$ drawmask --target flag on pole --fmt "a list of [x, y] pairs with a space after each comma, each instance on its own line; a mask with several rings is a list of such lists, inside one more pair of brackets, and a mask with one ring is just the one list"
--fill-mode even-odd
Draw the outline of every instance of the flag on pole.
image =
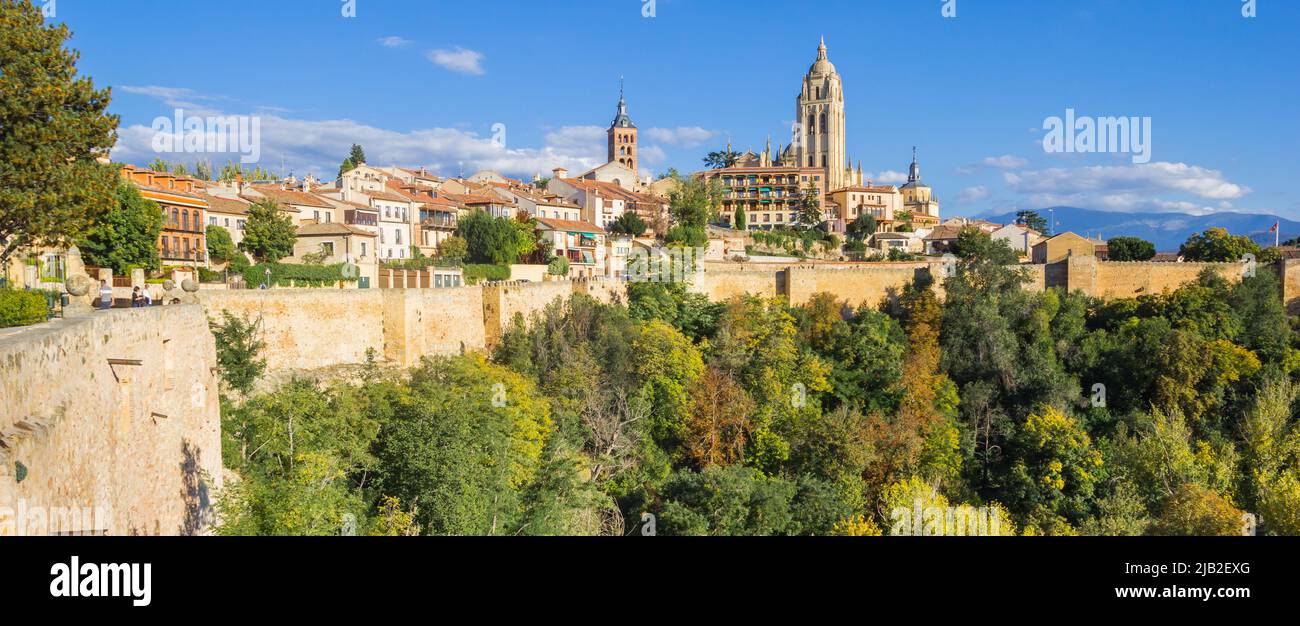
[[1271, 226], [1268, 232], [1273, 233], [1277, 232], [1279, 228], [1280, 224], [1280, 221], [1275, 221], [1275, 224]]

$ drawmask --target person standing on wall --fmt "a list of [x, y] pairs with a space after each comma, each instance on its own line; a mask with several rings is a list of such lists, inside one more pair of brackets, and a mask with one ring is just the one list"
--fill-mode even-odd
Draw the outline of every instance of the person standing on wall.
[[102, 309], [111, 309], [113, 305], [113, 290], [112, 286], [108, 284], [106, 280], [101, 280], [99, 292]]
[[138, 308], [142, 306], [144, 301], [142, 296], [140, 287], [137, 286], [133, 288], [131, 299], [131, 308]]

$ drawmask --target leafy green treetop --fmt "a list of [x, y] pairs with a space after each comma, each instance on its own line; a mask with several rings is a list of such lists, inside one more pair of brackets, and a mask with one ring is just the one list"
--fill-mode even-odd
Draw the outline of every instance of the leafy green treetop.
[[296, 239], [296, 228], [288, 214], [281, 211], [274, 200], [265, 200], [249, 206], [244, 236], [238, 247], [250, 254], [259, 262], [275, 262], [292, 255]]
[[1226, 229], [1215, 227], [1191, 236], [1180, 248], [1180, 254], [1190, 261], [1213, 262], [1232, 262], [1241, 261], [1246, 254], [1260, 255], [1261, 250], [1260, 245], [1248, 237], [1230, 235]]
[[96, 162], [116, 144], [119, 117], [107, 113], [111, 91], [96, 89], [89, 78], [77, 76], [78, 52], [64, 45], [71, 35], [66, 25], [46, 25], [41, 8], [33, 2], [0, 1], [0, 267], [18, 249], [41, 245], [63, 245], [79, 238], [94, 221], [113, 207], [118, 175], [115, 169]]
[[112, 269], [116, 275], [128, 275], [133, 267], [149, 270], [158, 270], [161, 264], [157, 244], [164, 221], [163, 213], [156, 203], [142, 196], [134, 185], [121, 179], [118, 185], [116, 206], [91, 226], [78, 245], [87, 264]]
[[1108, 249], [1107, 256], [1110, 261], [1145, 261], [1155, 257], [1156, 251], [1154, 244], [1136, 237], [1115, 237], [1108, 240]]

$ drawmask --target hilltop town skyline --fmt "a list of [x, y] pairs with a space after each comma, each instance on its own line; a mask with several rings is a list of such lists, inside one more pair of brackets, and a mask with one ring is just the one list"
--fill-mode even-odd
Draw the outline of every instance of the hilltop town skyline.
[[[1231, 3], [1191, 2], [1176, 10], [1103, 4], [1066, 12], [1026, 1], [966, 7], [950, 20], [935, 6], [882, 6], [827, 2], [784, 16], [780, 38], [735, 37], [777, 6], [759, 2], [745, 12], [660, 0], [654, 18], [642, 17], [639, 5], [583, 5], [538, 12], [518, 3], [504, 2], [489, 20], [475, 20], [473, 7], [426, 7], [409, 2], [359, 3], [355, 19], [324, 6], [317, 12], [288, 7], [257, 7], [256, 19], [238, 19], [241, 4], [190, 7], [191, 18], [226, 26], [198, 33], [160, 32], [158, 46], [169, 53], [109, 54], [124, 44], [131, 22], [96, 4], [63, 0], [57, 20], [68, 22], [90, 73], [114, 89], [113, 111], [124, 117], [115, 159], [141, 166], [153, 159], [151, 121], [183, 109], [187, 115], [257, 115], [262, 121], [261, 166], [280, 173], [330, 178], [351, 142], [366, 145], [375, 164], [428, 167], [447, 177], [488, 168], [523, 179], [559, 166], [580, 171], [606, 162], [604, 136], [623, 78], [630, 112], [642, 127], [642, 168], [651, 175], [702, 170], [701, 157], [731, 142], [737, 151], [762, 151], [767, 140], [786, 144], [798, 82], [823, 36], [845, 83], [848, 153], [874, 183], [902, 184], [914, 145], [919, 148], [929, 184], [942, 191], [946, 215], [970, 215], [1063, 205], [1110, 211], [1269, 213], [1300, 218], [1300, 198], [1285, 182], [1296, 161], [1284, 137], [1296, 135], [1283, 104], [1294, 99], [1296, 85], [1269, 80], [1281, 70], [1291, 39], [1269, 36], [1296, 22], [1297, 6], [1271, 6], [1257, 19], [1243, 19]], [[1123, 154], [1047, 154], [1040, 145], [1044, 118], [1065, 115], [1068, 108], [1081, 115], [1151, 117], [1154, 137], [1150, 163], [1134, 164]], [[576, 8], [601, 28], [576, 39], [557, 34]], [[1143, 65], [1124, 64], [1125, 53], [1095, 43], [1111, 38], [1143, 42]], [[227, 55], [213, 54], [227, 36], [240, 40], [240, 67], [231, 70]], [[1257, 85], [1278, 97], [1256, 98], [1242, 84]], [[1174, 27], [1207, 37], [1172, 38]], [[727, 24], [720, 40], [708, 24]], [[993, 29], [1016, 36], [990, 39]], [[456, 29], [422, 27], [455, 22]], [[144, 67], [126, 60], [149, 58]], [[257, 58], [276, 59], [261, 68]]]

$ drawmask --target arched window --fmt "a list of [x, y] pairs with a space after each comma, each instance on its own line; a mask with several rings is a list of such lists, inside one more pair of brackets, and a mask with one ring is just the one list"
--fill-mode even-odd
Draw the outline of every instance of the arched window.
[[807, 126], [810, 133], [815, 132], [816, 126], [815, 118], [815, 114], [810, 113], [808, 118], [808, 122]]
[[179, 214], [179, 210], [173, 207], [172, 212], [171, 220], [173, 228], [180, 223]]
[[[187, 210], [182, 211], [182, 230], [189, 230], [189, 214]], [[187, 248], [188, 246], [188, 240], [187, 242]]]
[[827, 132], [827, 121], [826, 114], [823, 112], [820, 117], [820, 132], [825, 133]]

